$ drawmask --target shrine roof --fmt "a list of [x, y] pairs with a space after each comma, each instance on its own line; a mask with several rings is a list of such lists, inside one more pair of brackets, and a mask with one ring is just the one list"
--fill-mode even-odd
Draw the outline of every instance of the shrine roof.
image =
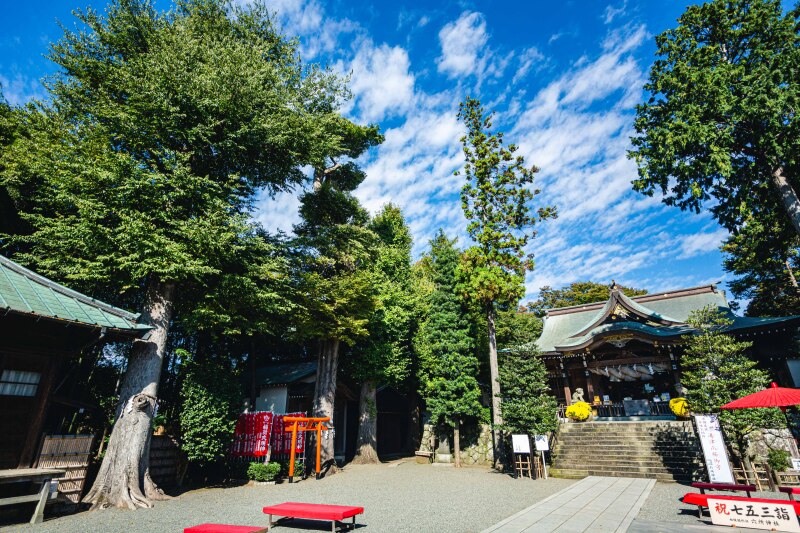
[[74, 324], [109, 328], [134, 336], [140, 336], [153, 328], [137, 322], [139, 315], [110, 305], [68, 288], [34, 272], [0, 255], [0, 311], [7, 313], [12, 312], [42, 318], [65, 321]]
[[310, 361], [296, 361], [272, 364], [257, 369], [256, 374], [256, 383], [261, 386], [276, 386], [292, 384], [312, 376], [316, 374], [317, 368], [317, 360]]
[[[734, 323], [726, 330], [737, 331], [800, 322], [800, 317], [757, 318], [736, 316], [731, 311], [723, 291], [718, 290], [714, 284], [684, 289], [649, 294], [629, 298], [616, 289], [611, 290], [608, 301], [547, 310], [543, 330], [536, 344], [543, 353], [551, 353], [578, 349], [590, 344], [595, 337], [624, 332], [654, 338], [679, 337], [693, 330], [685, 324], [691, 312], [709, 306], [715, 307], [732, 319]], [[619, 320], [609, 324], [608, 318], [618, 313], [623, 317], [630, 315], [640, 320]]]

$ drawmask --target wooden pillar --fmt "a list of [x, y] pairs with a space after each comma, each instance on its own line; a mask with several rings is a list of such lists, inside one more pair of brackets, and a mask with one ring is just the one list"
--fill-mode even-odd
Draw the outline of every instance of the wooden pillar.
[[586, 378], [587, 386], [586, 393], [586, 402], [590, 404], [594, 404], [594, 395], [593, 378], [593, 374], [587, 370], [584, 371], [589, 375]]
[[38, 449], [41, 431], [49, 401], [49, 397], [52, 390], [56, 367], [60, 365], [61, 360], [54, 354], [49, 357], [43, 358], [45, 367], [42, 371], [42, 377], [39, 384], [37, 392], [37, 403], [30, 415], [30, 423], [18, 464], [18, 468], [26, 468], [31, 467]]
[[567, 406], [571, 405], [571, 396], [572, 396], [570, 380], [568, 371], [564, 370], [563, 361], [560, 363], [561, 373], [563, 381], [563, 387], [565, 395], [565, 402]]

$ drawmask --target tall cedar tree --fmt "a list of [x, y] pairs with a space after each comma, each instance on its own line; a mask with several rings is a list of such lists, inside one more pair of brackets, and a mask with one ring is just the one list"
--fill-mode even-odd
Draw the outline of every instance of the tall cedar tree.
[[[313, 189], [302, 196], [300, 211], [302, 222], [295, 227], [297, 256], [297, 278], [300, 301], [297, 316], [304, 337], [317, 340], [319, 347], [313, 413], [317, 417], [330, 417], [334, 425], [338, 422], [333, 419], [341, 343], [351, 346], [369, 334], [368, 323], [377, 305], [374, 264], [378, 246], [378, 237], [368, 226], [370, 217], [352, 193], [365, 178], [363, 171], [352, 161], [340, 162], [339, 158], [354, 158], [383, 140], [376, 126], [362, 128], [350, 125], [338, 144], [325, 147], [327, 154], [319, 163], [330, 162], [329, 167], [315, 166]], [[325, 438], [322, 444], [322, 460], [328, 473], [335, 471], [333, 438]]]
[[354, 348], [350, 374], [361, 384], [358, 438], [355, 463], [377, 463], [377, 402], [376, 391], [379, 384], [399, 385], [409, 376], [411, 362], [411, 342], [414, 332], [414, 302], [411, 269], [411, 257], [412, 237], [400, 209], [392, 204], [387, 204], [370, 222], [369, 227], [379, 238], [376, 260], [374, 266], [374, 285], [377, 295], [377, 306], [374, 313], [369, 319], [369, 336]]
[[800, 200], [796, 194], [800, 182], [800, 118], [796, 111], [800, 105], [800, 37], [795, 20], [800, 13], [800, 7], [784, 14], [781, 0], [713, 0], [701, 5], [690, 6], [680, 18], [678, 27], [666, 31], [656, 38], [659, 58], [653, 65], [645, 88], [650, 94], [648, 101], [638, 107], [631, 155], [639, 166], [639, 178], [633, 182], [635, 190], [652, 196], [657, 189], [665, 194], [664, 203], [699, 212], [705, 202], [712, 202], [711, 212], [723, 227], [734, 233], [749, 216], [759, 219], [784, 210], [781, 222], [800, 236]]
[[798, 288], [797, 273], [800, 266], [800, 256], [797, 244], [800, 240], [796, 234], [778, 218], [783, 218], [783, 213], [774, 213], [759, 219], [752, 218], [747, 221], [740, 230], [725, 241], [722, 248], [724, 254], [723, 269], [737, 276], [727, 283], [735, 298], [749, 300], [746, 314], [750, 316], [783, 316], [800, 314], [800, 292]]
[[770, 384], [770, 377], [767, 371], [757, 368], [757, 363], [748, 357], [747, 352], [752, 346], [752, 342], [741, 342], [721, 331], [732, 323], [731, 319], [710, 306], [691, 313], [687, 322], [699, 332], [685, 337], [685, 350], [680, 362], [683, 370], [681, 382], [688, 392], [687, 399], [690, 409], [696, 413], [713, 413], [718, 415], [723, 430], [734, 453], [749, 467], [749, 458], [746, 454], [748, 435], [761, 428], [776, 428], [785, 426], [777, 409], [757, 409], [719, 410], [720, 406], [746, 395], [762, 390]]
[[301, 65], [295, 43], [282, 37], [274, 27], [267, 9], [261, 5], [243, 8], [223, 0], [184, 0], [167, 13], [158, 13], [149, 1], [115, 0], [102, 16], [95, 11], [77, 12], [81, 30], [67, 31], [48, 56], [62, 69], [47, 85], [52, 102], [25, 111], [21, 134], [3, 156], [3, 183], [24, 213], [33, 233], [19, 238], [31, 251], [18, 257], [49, 275], [82, 285], [119, 288], [140, 302], [143, 321], [153, 328], [148, 338], [134, 345], [121, 388], [119, 413], [96, 482], [84, 499], [95, 507], [148, 507], [164, 494], [153, 484], [148, 470], [150, 430], [174, 302], [189, 287], [219, 273], [243, 234], [250, 232], [249, 211], [257, 189], [283, 190], [305, 179], [300, 166], [319, 162], [321, 145], [333, 145], [353, 126], [334, 112], [345, 93], [339, 79], [327, 72]]
[[481, 392], [477, 379], [478, 369], [478, 359], [474, 354], [468, 314], [456, 292], [456, 271], [459, 260], [459, 251], [441, 230], [431, 242], [431, 248], [427, 263], [427, 272], [432, 285], [427, 304], [429, 311], [422, 323], [415, 340], [416, 351], [419, 355], [419, 372], [420, 390], [430, 414], [430, 422], [435, 425], [445, 425], [453, 431], [455, 466], [460, 468], [460, 424], [466, 419], [480, 417], [485, 410], [480, 402]]
[[463, 210], [468, 223], [468, 231], [475, 244], [463, 254], [459, 267], [459, 291], [467, 298], [478, 304], [486, 314], [488, 329], [489, 362], [492, 396], [492, 411], [495, 442], [498, 447], [495, 460], [503, 460], [503, 450], [499, 430], [502, 420], [495, 323], [496, 303], [517, 303], [524, 295], [525, 272], [534, 268], [533, 255], [525, 253], [527, 244], [536, 233], [533, 228], [536, 223], [557, 216], [554, 207], [541, 207], [534, 212], [530, 203], [540, 191], [532, 187], [537, 167], [526, 167], [523, 156], [515, 155], [517, 148], [514, 144], [503, 147], [503, 133], [490, 133], [492, 126], [491, 114], [487, 116], [479, 100], [468, 97], [460, 106], [458, 116], [468, 131], [461, 139], [465, 160], [464, 171], [457, 171], [456, 175], [463, 173], [466, 180], [461, 192]]
[[550, 391], [546, 368], [535, 345], [531, 343], [511, 347], [500, 353], [500, 382], [503, 393], [501, 406], [503, 418], [503, 429], [510, 433], [533, 435], [546, 434], [557, 429], [557, 401]]

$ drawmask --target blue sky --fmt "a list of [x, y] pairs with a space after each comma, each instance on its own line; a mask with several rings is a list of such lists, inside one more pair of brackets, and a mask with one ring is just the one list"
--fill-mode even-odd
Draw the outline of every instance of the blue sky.
[[[466, 246], [465, 225], [458, 197], [462, 178], [452, 176], [463, 162], [458, 140], [462, 131], [455, 118], [458, 104], [469, 93], [497, 112], [495, 126], [506, 133], [506, 141], [518, 144], [527, 161], [540, 167], [538, 202], [557, 205], [560, 217], [541, 226], [530, 247], [536, 258], [536, 268], [527, 278], [528, 297], [534, 297], [542, 285], [561, 286], [580, 280], [611, 281], [658, 291], [726, 280], [718, 247], [727, 234], [708, 216], [684, 212], [633, 192], [629, 184], [636, 175], [635, 165], [626, 158], [635, 105], [643, 99], [642, 87], [655, 53], [654, 36], [673, 25], [687, 3], [673, 0], [452, 2], [281, 0], [272, 2], [287, 34], [300, 36], [303, 59], [326, 64], [350, 76], [354, 98], [343, 111], [357, 121], [380, 123], [387, 141], [361, 159], [368, 176], [357, 195], [373, 213], [388, 201], [402, 206], [415, 236], [415, 254], [420, 254], [440, 226]], [[49, 43], [61, 35], [56, 20], [72, 26], [71, 8], [90, 5], [102, 9], [105, 3], [86, 0], [15, 2], [5, 7], [0, 24], [0, 78], [6, 99], [14, 105], [45, 95], [39, 80], [54, 68], [43, 56]], [[255, 216], [268, 228], [289, 230], [296, 219], [297, 195], [287, 194], [275, 199], [261, 198]]]

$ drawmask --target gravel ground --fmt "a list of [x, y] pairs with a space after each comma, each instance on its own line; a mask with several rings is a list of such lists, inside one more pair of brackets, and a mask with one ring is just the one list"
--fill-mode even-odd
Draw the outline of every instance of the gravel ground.
[[[696, 506], [683, 504], [679, 499], [688, 492], [698, 492], [698, 490], [686, 485], [675, 483], [656, 483], [653, 488], [647, 500], [637, 516], [637, 520], [657, 522], [670, 522], [694, 525], [711, 525], [711, 521], [706, 510], [702, 519], [698, 518]], [[782, 500], [787, 499], [785, 494], [773, 492], [753, 492], [751, 496], [756, 497]], [[733, 495], [746, 496], [746, 493], [717, 492], [721, 495]]]
[[[357, 505], [365, 507], [365, 514], [358, 516], [359, 529], [371, 532], [465, 532], [480, 531], [556, 492], [572, 484], [573, 480], [558, 479], [540, 480], [519, 480], [481, 468], [467, 468], [457, 469], [417, 464], [411, 460], [380, 465], [350, 465], [335, 475], [319, 481], [311, 479], [292, 484], [285, 483], [266, 486], [197, 489], [183, 493], [179, 499], [156, 503], [155, 508], [130, 511], [112, 509], [96, 512], [85, 512], [49, 519], [38, 525], [17, 525], [0, 527], [1, 532], [74, 532], [78, 533], [181, 532], [184, 527], [206, 522], [252, 525], [266, 525], [266, 516], [261, 512], [262, 506], [291, 501]], [[296, 533], [302, 531], [330, 531], [330, 522], [297, 521], [275, 529], [276, 533]]]

